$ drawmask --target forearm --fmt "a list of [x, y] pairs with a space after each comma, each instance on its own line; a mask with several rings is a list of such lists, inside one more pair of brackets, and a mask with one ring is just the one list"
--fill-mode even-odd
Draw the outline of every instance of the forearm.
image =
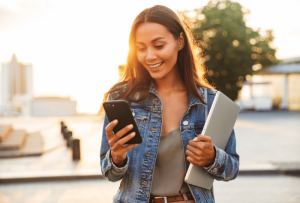
[[110, 181], [115, 182], [123, 178], [124, 175], [128, 169], [128, 158], [126, 159], [125, 164], [123, 167], [117, 167], [113, 162], [110, 156], [110, 150], [104, 155], [106, 156], [101, 157], [101, 170], [103, 175], [106, 179]]
[[213, 165], [205, 169], [214, 177], [214, 179], [227, 181], [235, 179], [238, 174], [239, 170], [239, 162], [236, 156], [230, 155], [221, 149], [216, 147], [217, 155], [216, 154], [216, 159]]
[[227, 181], [235, 179], [237, 177], [239, 170], [239, 156], [236, 152], [236, 145], [235, 134], [233, 130], [229, 140], [225, 151], [215, 146], [216, 152], [216, 157], [214, 162], [211, 166], [203, 168], [210, 173], [213, 177], [214, 179], [219, 180]]
[[117, 167], [113, 162], [111, 156], [111, 149], [108, 143], [108, 141], [106, 137], [106, 131], [104, 130], [106, 126], [107, 126], [109, 122], [106, 116], [105, 116], [103, 128], [102, 139], [100, 153], [100, 162], [102, 174], [107, 180], [114, 182], [120, 180], [126, 172], [128, 168], [128, 156], [124, 167]]

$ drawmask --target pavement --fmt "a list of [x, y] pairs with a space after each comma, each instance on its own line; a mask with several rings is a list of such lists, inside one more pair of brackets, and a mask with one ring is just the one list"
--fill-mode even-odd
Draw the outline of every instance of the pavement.
[[[12, 183], [0, 184], [0, 202], [3, 203], [96, 203], [111, 203], [114, 196], [119, 186], [120, 182], [115, 182], [115, 183], [105, 180], [94, 179], [96, 180], [77, 180], [41, 182]], [[291, 176], [281, 175], [240, 175], [233, 181], [226, 182], [218, 181], [214, 181], [214, 191], [215, 201], [218, 203], [273, 203], [300, 203], [300, 178]]]
[[[21, 118], [0, 118], [0, 123], [3, 124], [11, 123], [15, 129], [25, 129], [29, 134], [38, 132], [42, 134], [44, 143], [42, 156], [5, 159], [0, 159], [0, 183], [9, 182], [36, 181], [52, 180], [89, 178], [102, 178], [99, 161], [99, 154], [101, 139], [103, 122], [101, 117], [97, 116], [77, 116], [73, 117], [43, 117]], [[60, 121], [64, 121], [68, 127], [73, 133], [73, 137], [80, 139], [81, 155], [81, 160], [77, 161], [72, 161], [72, 151], [68, 148], [67, 148], [64, 140], [60, 132]]]
[[[44, 147], [42, 156], [5, 159], [0, 159], [0, 183], [16, 183], [32, 181], [67, 180], [92, 179], [102, 179], [99, 160], [99, 153], [102, 133], [103, 119], [99, 116], [77, 116], [73, 117], [57, 117], [5, 118], [0, 118], [0, 124], [12, 124], [15, 129], [26, 129], [28, 133], [38, 132], [43, 135]], [[300, 175], [300, 112], [278, 111], [271, 112], [241, 112], [236, 123], [235, 128], [237, 143], [237, 151], [240, 156], [240, 171], [239, 175], [284, 175]], [[73, 131], [73, 136], [81, 140], [81, 161], [72, 161], [72, 151], [66, 147], [60, 131], [59, 121], [64, 121], [68, 128]]]

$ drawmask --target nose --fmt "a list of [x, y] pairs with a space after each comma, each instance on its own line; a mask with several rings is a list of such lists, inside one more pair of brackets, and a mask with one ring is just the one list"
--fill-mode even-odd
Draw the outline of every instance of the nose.
[[150, 47], [147, 51], [146, 60], [149, 61], [155, 60], [157, 57], [155, 53], [154, 51], [153, 53], [153, 51]]

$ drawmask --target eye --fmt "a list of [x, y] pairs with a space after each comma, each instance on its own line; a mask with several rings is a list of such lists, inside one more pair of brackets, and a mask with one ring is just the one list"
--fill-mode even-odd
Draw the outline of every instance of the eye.
[[159, 49], [163, 48], [163, 45], [159, 45], [155, 46], [155, 48]]
[[142, 51], [140, 52], [145, 51], [146, 48], [142, 47], [138, 47], [138, 51]]

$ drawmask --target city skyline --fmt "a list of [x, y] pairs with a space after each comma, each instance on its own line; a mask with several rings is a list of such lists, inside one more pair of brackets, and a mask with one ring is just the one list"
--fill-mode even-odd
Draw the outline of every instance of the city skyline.
[[31, 63], [25, 63], [18, 61], [18, 60], [15, 54], [13, 54], [10, 61], [2, 64], [1, 69], [1, 91], [0, 98], [1, 96], [0, 109], [0, 114], [9, 115], [16, 115], [20, 112], [18, 111], [28, 114], [30, 110], [29, 111], [30, 106], [29, 102], [33, 99], [33, 68]]
[[[102, 3], [98, 1], [60, 1], [56, 0], [40, 1], [29, 1], [14, 0], [0, 2], [0, 7], [2, 18], [0, 29], [0, 63], [8, 61], [14, 52], [21, 61], [33, 63], [34, 69], [34, 91], [37, 96], [53, 95], [58, 96], [69, 96], [78, 101], [78, 112], [95, 113], [99, 110], [104, 93], [118, 80], [118, 66], [125, 63], [128, 49], [128, 39], [130, 27], [136, 15], [145, 8], [158, 4], [163, 4], [175, 10], [191, 10], [205, 6], [208, 1], [191, 1], [185, 2], [163, 1], [142, 2], [132, 1], [119, 1], [112, 3], [108, 2]], [[256, 29], [261, 26], [262, 30], [273, 29], [275, 38], [272, 46], [277, 48], [277, 57], [281, 59], [300, 55], [297, 43], [300, 43], [300, 26], [294, 23], [300, 15], [296, 12], [300, 5], [298, 1], [273, 2], [259, 1], [238, 0], [240, 4], [252, 12], [246, 16], [246, 25]], [[128, 5], [136, 5], [128, 8]]]

